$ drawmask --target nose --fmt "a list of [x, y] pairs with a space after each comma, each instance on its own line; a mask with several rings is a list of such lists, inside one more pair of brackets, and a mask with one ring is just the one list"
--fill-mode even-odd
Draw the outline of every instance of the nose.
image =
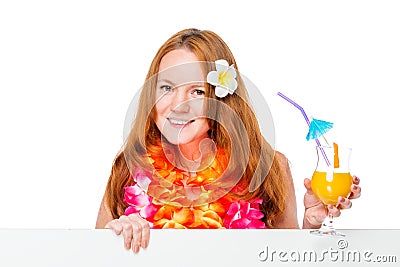
[[176, 92], [172, 100], [171, 105], [171, 111], [175, 112], [176, 113], [186, 113], [190, 111], [190, 108], [188, 96], [186, 90], [182, 87], [180, 87], [175, 89], [176, 91], [174, 92]]

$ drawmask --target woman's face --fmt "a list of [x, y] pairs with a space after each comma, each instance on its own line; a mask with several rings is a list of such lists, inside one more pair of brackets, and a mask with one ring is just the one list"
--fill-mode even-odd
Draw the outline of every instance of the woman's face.
[[186, 151], [198, 151], [202, 140], [208, 139], [208, 134], [209, 126], [203, 112], [203, 106], [205, 94], [204, 77], [201, 66], [198, 59], [195, 54], [185, 49], [177, 49], [166, 54], [162, 59], [160, 63], [156, 89], [156, 124], [164, 137], [171, 143], [177, 145]]

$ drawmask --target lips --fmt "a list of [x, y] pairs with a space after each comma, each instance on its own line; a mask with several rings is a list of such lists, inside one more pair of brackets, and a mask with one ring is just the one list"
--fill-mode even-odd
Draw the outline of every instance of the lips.
[[168, 118], [167, 120], [169, 121], [172, 126], [177, 127], [183, 127], [190, 124], [196, 120], [184, 120], [180, 119]]

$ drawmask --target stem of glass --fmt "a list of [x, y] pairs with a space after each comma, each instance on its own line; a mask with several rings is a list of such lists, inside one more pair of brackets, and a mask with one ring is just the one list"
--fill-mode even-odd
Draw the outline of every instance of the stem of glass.
[[[336, 231], [333, 225], [333, 215], [328, 209], [328, 214], [320, 228], [320, 229], [315, 230], [311, 231], [312, 234], [321, 235], [340, 236], [345, 236], [344, 234]], [[327, 206], [324, 207], [327, 209]]]
[[323, 229], [327, 232], [334, 232], [335, 230], [333, 226], [333, 216], [331, 212], [328, 212], [328, 217], [327, 215], [326, 221], [325, 219], [321, 228], [322, 229]]

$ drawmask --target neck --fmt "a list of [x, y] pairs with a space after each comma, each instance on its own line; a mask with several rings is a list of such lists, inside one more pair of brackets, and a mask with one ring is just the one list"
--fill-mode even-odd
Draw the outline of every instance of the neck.
[[191, 172], [196, 171], [201, 164], [204, 163], [203, 161], [209, 158], [210, 154], [215, 151], [215, 144], [210, 138], [206, 138], [200, 141], [202, 142], [193, 143], [182, 145], [178, 145], [176, 149], [177, 149], [177, 160], [176, 164], [178, 165], [177, 167]]
[[194, 161], [201, 160], [202, 153], [201, 152], [198, 146], [178, 145], [177, 147], [179, 158], [183, 159], [186, 161]]

